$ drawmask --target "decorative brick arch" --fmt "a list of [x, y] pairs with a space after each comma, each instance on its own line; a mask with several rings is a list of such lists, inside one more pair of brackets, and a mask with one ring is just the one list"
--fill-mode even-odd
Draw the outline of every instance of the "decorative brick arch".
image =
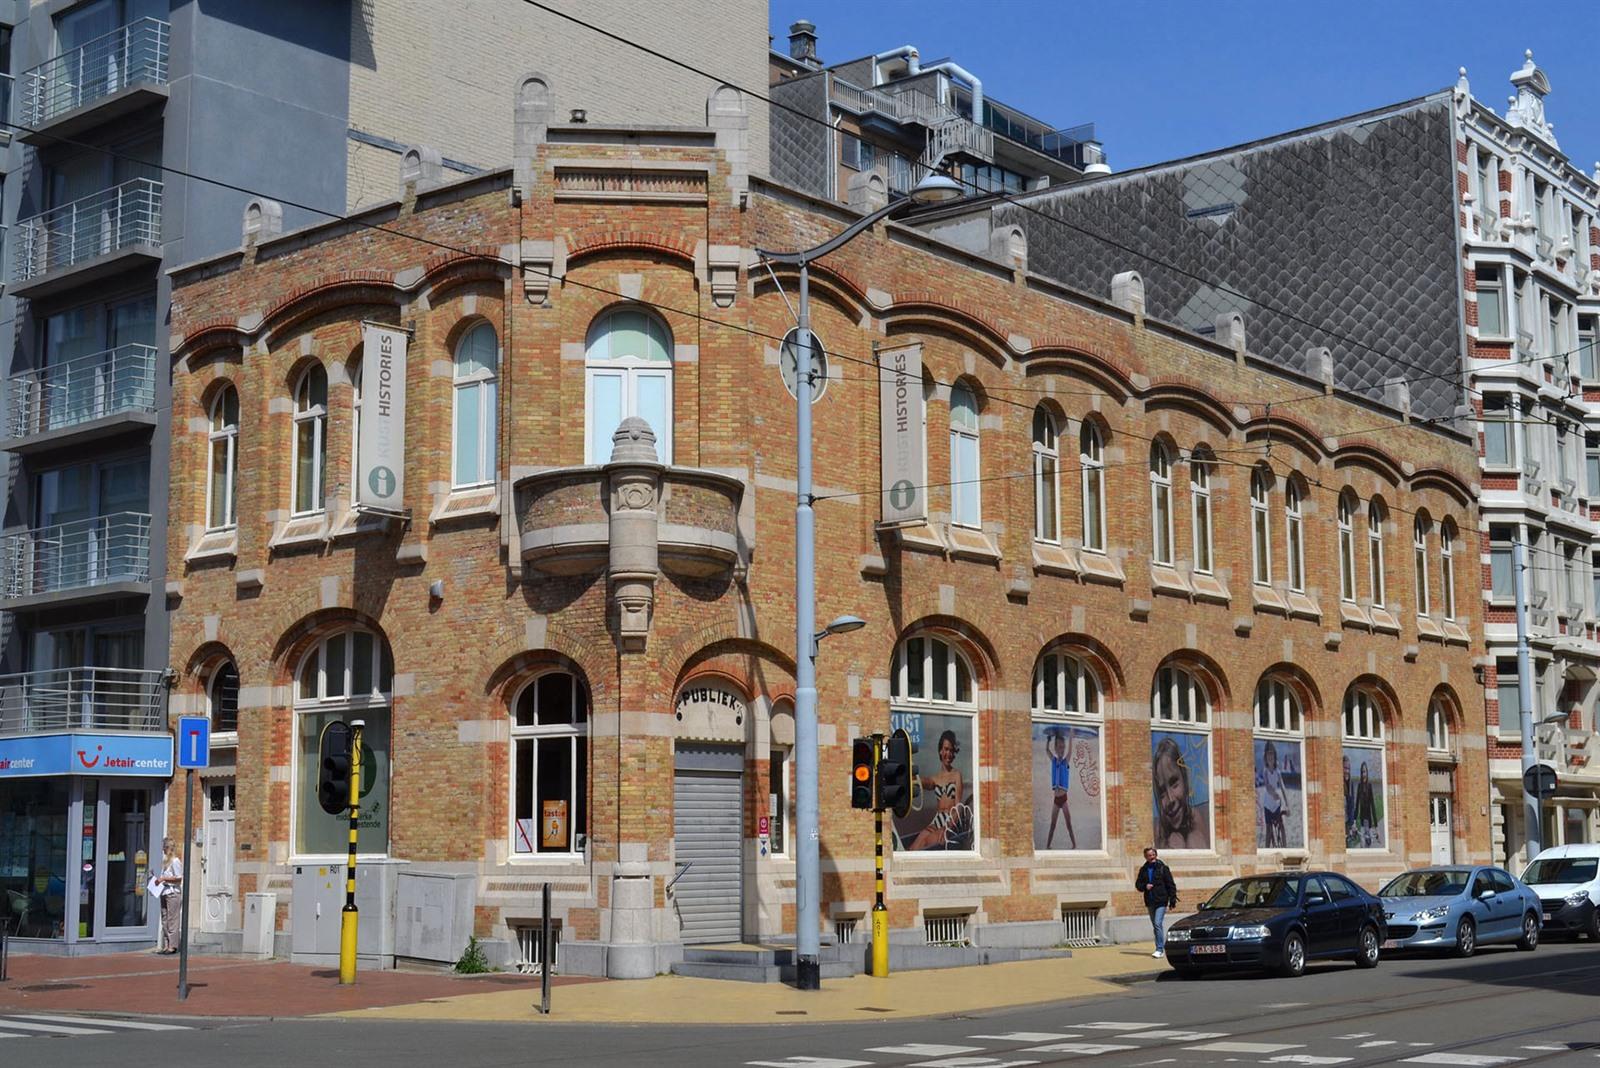
[[503, 694], [509, 678], [514, 677], [516, 671], [559, 662], [566, 663], [589, 684], [592, 701], [595, 694], [607, 692], [611, 689], [610, 659], [601, 655], [610, 651], [608, 647], [597, 648], [593, 642], [583, 641], [553, 619], [546, 623], [544, 643], [538, 649], [529, 648], [524, 632], [511, 633], [509, 627], [495, 643], [486, 650], [483, 660], [497, 666], [484, 681], [484, 694], [489, 695]]
[[[785, 699], [793, 700], [795, 692], [794, 663], [786, 653], [766, 643], [751, 638], [730, 638], [704, 646], [687, 657], [675, 675], [673, 693], [701, 679], [721, 679], [752, 701], [763, 695], [773, 702]], [[767, 676], [760, 669], [765, 666], [775, 669], [777, 678]]]
[[[1125, 696], [1126, 682], [1122, 666], [1113, 653], [1100, 641], [1086, 634], [1077, 632], [1063, 632], [1058, 634], [1039, 636], [1034, 643], [1036, 650], [1032, 669], [1037, 670], [1040, 658], [1049, 653], [1060, 653], [1074, 657], [1094, 673], [1103, 701], [1109, 703], [1122, 700]], [[1030, 691], [1033, 679], [1030, 674]]]
[[392, 308], [398, 312], [401, 306], [400, 294], [394, 285], [392, 273], [379, 271], [353, 271], [324, 277], [293, 291], [265, 314], [258, 336], [262, 337], [270, 347], [300, 323], [315, 316], [343, 307], [373, 305]]
[[665, 255], [694, 265], [696, 260], [694, 247], [682, 239], [656, 231], [594, 228], [576, 233], [569, 240], [567, 258], [569, 270], [579, 259], [598, 254], [617, 251], [642, 251]]
[[936, 612], [913, 616], [907, 613], [909, 622], [902, 626], [895, 636], [893, 648], [897, 649], [909, 638], [921, 635], [933, 635], [956, 645], [967, 659], [973, 671], [975, 692], [999, 689], [1002, 676], [999, 657], [991, 641], [980, 628], [958, 617]]
[[749, 633], [785, 633], [784, 621], [767, 618], [772, 612], [756, 606], [754, 625], [747, 630], [731, 619], [719, 619], [683, 634], [661, 649], [658, 661], [664, 674], [669, 674], [675, 679], [681, 679], [694, 659], [701, 651], [728, 643], [747, 643], [770, 651], [773, 661], [792, 677], [797, 669], [791, 653], [749, 637]]
[[[842, 268], [830, 265], [812, 264], [809, 269], [809, 283], [812, 298], [830, 299], [858, 319], [872, 314], [873, 310], [866, 294], [867, 288], [850, 273]], [[798, 268], [787, 265], [772, 264], [772, 268], [782, 283], [798, 286]], [[752, 274], [757, 296], [776, 290], [771, 276], [764, 271]]]

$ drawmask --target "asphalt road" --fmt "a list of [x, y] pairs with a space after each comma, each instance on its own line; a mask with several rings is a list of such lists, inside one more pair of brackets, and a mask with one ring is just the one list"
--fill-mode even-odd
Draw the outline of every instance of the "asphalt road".
[[[640, 1065], [644, 1068], [914, 1068], [1004, 1068], [1008, 1066], [1082, 1064], [1097, 1068], [1155, 1065], [1344, 1065], [1353, 1068], [1394, 1064], [1491, 1066], [1600, 1065], [1600, 944], [1547, 944], [1532, 955], [1495, 947], [1468, 961], [1387, 957], [1374, 972], [1343, 964], [1315, 964], [1301, 980], [1237, 977], [1188, 982], [1167, 978], [1133, 984], [1126, 994], [981, 1014], [950, 1013], [921, 1021], [743, 1027], [588, 1026], [555, 1022], [496, 1025], [342, 1020], [206, 1021], [144, 1018], [134, 1030], [108, 1022], [0, 1018], [0, 1035], [22, 1029], [28, 1036], [0, 1040], [4, 1063], [40, 1068], [169, 1063], [268, 1068], [289, 1064], [359, 1068], [378, 1066]], [[59, 1035], [51, 1028], [99, 1032]]]

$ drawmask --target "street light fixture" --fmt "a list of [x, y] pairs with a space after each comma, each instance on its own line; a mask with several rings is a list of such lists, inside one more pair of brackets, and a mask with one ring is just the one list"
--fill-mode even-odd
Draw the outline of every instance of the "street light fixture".
[[819, 635], [815, 628], [814, 522], [812, 490], [812, 338], [809, 313], [809, 263], [838, 249], [881, 220], [913, 206], [947, 204], [962, 196], [961, 185], [937, 171], [941, 156], [907, 196], [861, 218], [833, 238], [809, 250], [794, 252], [757, 251], [766, 261], [797, 266], [799, 275], [795, 375], [797, 458], [796, 523], [796, 681], [795, 710], [796, 826], [798, 845], [796, 860], [796, 988], [803, 990], [820, 990], [820, 892], [818, 756], [815, 666], [818, 639], [823, 635], [857, 629], [865, 622], [854, 617], [839, 617]]

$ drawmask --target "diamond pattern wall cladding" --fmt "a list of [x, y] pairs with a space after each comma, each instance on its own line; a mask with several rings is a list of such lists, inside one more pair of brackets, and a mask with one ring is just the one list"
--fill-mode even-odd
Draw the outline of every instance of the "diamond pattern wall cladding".
[[[1012, 203], [996, 207], [996, 225], [1018, 224], [1027, 232], [1031, 268], [1087, 292], [1108, 296], [1113, 273], [1137, 269], [1145, 280], [1149, 315], [1208, 333], [1217, 314], [1234, 309], [1244, 314], [1250, 351], [1281, 366], [1305, 373], [1307, 349], [1326, 345], [1334, 354], [1337, 385], [1381, 401], [1385, 378], [1454, 373], [1460, 366], [1463, 340], [1454, 240], [1454, 158], [1448, 98], [1436, 97], [1221, 154], [1099, 180], [1028, 199], [1034, 208], [1099, 236], [1053, 224]], [[1450, 416], [1464, 397], [1458, 380], [1437, 378], [1412, 383], [1412, 409], [1418, 417]], [[1104, 237], [1180, 268], [1164, 267], [1102, 241]]]
[[775, 104], [770, 113], [769, 158], [773, 176], [776, 180], [817, 196], [827, 196], [829, 168], [833, 154], [827, 141], [832, 132], [828, 125], [828, 77], [824, 72], [784, 81], [771, 87], [770, 95]]

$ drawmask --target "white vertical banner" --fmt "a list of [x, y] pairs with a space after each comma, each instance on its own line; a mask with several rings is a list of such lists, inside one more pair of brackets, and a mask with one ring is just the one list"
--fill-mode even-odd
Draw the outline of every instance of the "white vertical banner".
[[404, 489], [406, 374], [408, 334], [400, 328], [372, 323], [363, 323], [363, 348], [360, 429], [358, 446], [357, 507], [397, 513], [403, 509]]
[[925, 477], [925, 412], [920, 345], [879, 352], [881, 480], [881, 511], [883, 524], [895, 524], [925, 521], [927, 517]]

